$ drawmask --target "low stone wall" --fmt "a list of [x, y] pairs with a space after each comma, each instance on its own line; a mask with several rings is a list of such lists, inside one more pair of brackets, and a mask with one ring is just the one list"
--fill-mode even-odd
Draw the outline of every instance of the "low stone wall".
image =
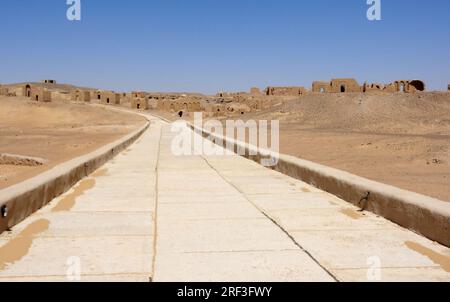
[[[450, 247], [450, 203], [426, 196], [370, 180], [345, 172], [291, 156], [280, 154], [278, 163], [270, 168], [282, 173], [310, 184], [364, 209], [386, 218], [399, 225], [444, 245]], [[257, 151], [257, 148], [222, 136], [209, 133], [192, 125], [188, 124], [191, 129], [214, 142], [228, 142], [235, 145], [235, 153], [238, 145], [246, 150], [245, 157], [260, 163], [262, 159], [269, 159], [271, 152], [267, 151]], [[250, 157], [250, 150], [256, 150], [258, 155]]]
[[91, 153], [74, 159], [57, 166], [50, 170], [30, 179], [2, 190], [0, 190], [0, 233], [11, 228], [44, 206], [50, 201], [64, 193], [80, 180], [89, 175], [105, 163], [125, 149], [141, 136], [145, 132], [149, 126], [149, 122], [144, 126], [130, 134]]

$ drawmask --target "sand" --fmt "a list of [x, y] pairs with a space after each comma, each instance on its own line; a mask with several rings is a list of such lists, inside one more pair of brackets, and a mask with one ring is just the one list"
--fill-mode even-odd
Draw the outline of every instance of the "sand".
[[251, 113], [238, 117], [245, 120], [250, 119], [280, 120], [280, 144], [281, 152], [339, 169], [377, 181], [444, 200], [450, 202], [450, 93], [436, 93], [363, 95], [359, 94], [348, 94], [309, 95], [289, 101], [281, 101], [270, 109], [257, 113]]
[[0, 154], [4, 153], [42, 159], [46, 162], [42, 165], [28, 166], [22, 165], [18, 162], [8, 162], [8, 164], [0, 164], [0, 189], [13, 185], [47, 170], [63, 162], [93, 151], [130, 133], [145, 123], [144, 119], [136, 115], [117, 112], [96, 108], [87, 104], [77, 104], [66, 102], [38, 103], [19, 97], [10, 98], [0, 97]]

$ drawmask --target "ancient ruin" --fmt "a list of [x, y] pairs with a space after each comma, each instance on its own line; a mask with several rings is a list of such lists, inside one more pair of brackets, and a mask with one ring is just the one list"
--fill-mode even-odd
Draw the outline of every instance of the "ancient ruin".
[[91, 100], [91, 94], [89, 91], [85, 90], [75, 90], [73, 91], [72, 92], [72, 101], [81, 102], [90, 102]]
[[273, 96], [296, 96], [301, 95], [307, 92], [307, 89], [303, 87], [297, 87], [291, 86], [293, 87], [270, 87], [266, 88], [265, 93], [266, 91], [266, 95]]
[[25, 84], [22, 88], [22, 95], [25, 97], [31, 97], [31, 91], [32, 89], [30, 84]]
[[56, 84], [57, 83], [56, 80], [48, 79], [44, 80], [43, 79], [42, 83], [47, 84]]
[[38, 102], [51, 102], [52, 98], [51, 93], [50, 91], [46, 91], [44, 88], [40, 87], [33, 87], [31, 90], [31, 99]]
[[313, 82], [312, 89], [313, 93], [337, 93], [378, 92], [384, 92], [393, 93], [397, 92], [412, 93], [418, 91], [425, 91], [426, 87], [424, 82], [420, 80], [398, 80], [388, 84], [372, 83], [370, 84], [366, 82], [361, 87], [356, 80], [348, 78], [349, 79], [334, 79], [330, 82], [318, 81]]
[[366, 82], [363, 84], [362, 91], [363, 92], [380, 92], [384, 90], [385, 89], [385, 85], [379, 83], [375, 83], [369, 84]]
[[348, 93], [361, 92], [361, 88], [357, 81], [354, 79], [346, 78], [344, 79], [332, 79], [330, 84], [331, 86], [331, 92], [334, 93]]
[[262, 93], [260, 89], [261, 88], [256, 87], [252, 87], [250, 90], [250, 94], [253, 95], [261, 95]]
[[109, 104], [120, 105], [121, 95], [121, 94], [113, 92], [107, 91], [102, 91], [100, 94], [101, 102], [105, 104]]
[[162, 100], [157, 103], [157, 109], [166, 111], [170, 111], [178, 113], [182, 112], [186, 113], [191, 112], [197, 112], [202, 111], [202, 107], [200, 103], [200, 101], [194, 100], [187, 100], [179, 99], [181, 100], [176, 100], [172, 101], [168, 100]]
[[134, 109], [141, 110], [145, 110], [149, 109], [149, 100], [146, 98], [132, 98], [131, 103], [131, 108]]
[[326, 93], [331, 92], [331, 86], [329, 82], [318, 81], [314, 81], [312, 85], [312, 91], [318, 93]]
[[96, 91], [92, 91], [91, 94], [91, 99], [98, 100], [100, 101], [101, 99], [102, 90], [94, 90]]
[[149, 93], [143, 92], [138, 92], [134, 91], [131, 93], [131, 97], [134, 98], [147, 98], [148, 94]]
[[2, 87], [4, 86], [0, 85], [0, 95], [3, 96], [8, 96], [9, 94], [9, 89], [6, 87]]

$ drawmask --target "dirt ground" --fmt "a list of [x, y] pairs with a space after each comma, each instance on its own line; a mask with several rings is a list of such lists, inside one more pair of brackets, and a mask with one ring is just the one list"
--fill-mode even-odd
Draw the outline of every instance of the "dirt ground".
[[144, 119], [135, 115], [94, 108], [85, 104], [61, 103], [57, 102], [47, 103], [36, 103], [20, 97], [0, 97], [0, 155], [5, 153], [29, 157], [36, 157], [45, 160], [44, 164], [39, 166], [5, 165], [0, 164], [0, 190], [43, 172], [62, 162], [91, 152], [126, 135], [145, 123]]
[[280, 146], [281, 152], [336, 168], [377, 181], [434, 197], [450, 202], [450, 93], [421, 93], [417, 94], [364, 95], [360, 94], [336, 95], [308, 95], [293, 101], [281, 102], [270, 110], [248, 115], [245, 119], [255, 119], [280, 120]]
[[[287, 101], [281, 98], [268, 110], [225, 119], [260, 120], [280, 120], [280, 152], [349, 172], [373, 180], [430, 196], [450, 202], [450, 93], [431, 92], [427, 93], [406, 94], [402, 93], [392, 94], [312, 94]], [[159, 113], [168, 118], [175, 119], [175, 114]]]

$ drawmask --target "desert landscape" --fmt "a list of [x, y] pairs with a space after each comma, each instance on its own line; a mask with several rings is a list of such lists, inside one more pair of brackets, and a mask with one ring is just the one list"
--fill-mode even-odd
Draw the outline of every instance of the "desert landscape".
[[[187, 298], [209, 301], [226, 298], [271, 298], [298, 297], [331, 295], [336, 300], [334, 290], [354, 296], [360, 283], [414, 282], [413, 286], [361, 287], [361, 294], [381, 301], [391, 294], [429, 297], [439, 292], [415, 286], [417, 282], [450, 283], [450, 24], [448, 0], [254, 1], [113, 1], [57, 0], [53, 1], [1, 1], [0, 144], [0, 285], [18, 283], [2, 291], [4, 301], [16, 299], [24, 293], [52, 295], [43, 283], [115, 282], [126, 285], [99, 286], [100, 294], [129, 297], [143, 284], [144, 297]], [[85, 298], [91, 286], [83, 286], [73, 292]], [[37, 287], [27, 291], [23, 283], [38, 282]], [[325, 283], [323, 290], [311, 283]]]
[[[334, 79], [329, 82], [315, 81], [311, 86], [252, 88], [247, 92], [220, 92], [212, 96], [199, 93], [134, 91], [120, 92], [58, 83], [54, 80], [0, 85], [0, 198], [4, 198], [0, 212], [0, 280], [66, 280], [64, 273], [68, 253], [81, 248], [84, 261], [93, 261], [89, 271], [83, 274], [84, 280], [182, 281], [225, 280], [274, 280], [367, 281], [365, 262], [377, 247], [377, 257], [386, 264], [383, 280], [446, 281], [450, 275], [446, 209], [450, 201], [450, 91], [426, 91], [425, 83], [418, 80], [401, 80], [386, 84], [359, 84], [355, 79]], [[205, 121], [280, 121], [280, 152], [309, 162], [285, 162], [269, 169], [240, 156], [176, 155], [172, 148], [175, 137], [170, 122], [181, 120], [192, 122], [199, 112]], [[63, 166], [67, 161], [92, 152], [111, 142], [118, 145], [83, 163], [68, 168]], [[55, 234], [73, 248], [42, 253], [44, 246], [59, 246], [49, 234]], [[133, 256], [124, 258], [124, 266], [106, 269], [101, 261], [110, 261], [131, 251]], [[256, 256], [242, 255], [248, 245], [267, 250]], [[47, 263], [52, 259], [58, 259], [52, 267], [28, 264], [29, 259], [41, 259], [38, 263]], [[217, 252], [232, 246], [224, 261], [214, 258]], [[41, 174], [53, 168], [66, 171], [59, 176]], [[42, 272], [36, 277], [22, 267], [30, 265]], [[391, 255], [407, 255], [399, 268]], [[153, 265], [135, 265], [135, 256], [143, 263], [153, 258]], [[317, 171], [316, 163], [322, 165], [319, 172], [292, 174], [292, 171]], [[87, 245], [79, 234], [85, 234], [93, 241]], [[226, 261], [231, 261], [236, 274], [231, 275]], [[422, 273], [424, 263], [434, 272], [429, 274]], [[269, 260], [263, 266], [258, 262], [261, 256]], [[133, 131], [133, 138], [117, 141]], [[210, 132], [203, 140], [212, 139]], [[334, 269], [341, 264], [345, 269]], [[200, 266], [205, 273], [197, 272]]]
[[[0, 156], [0, 189], [13, 185], [38, 174], [68, 160], [91, 152], [131, 132], [144, 124], [145, 120], [135, 115], [101, 109], [82, 104], [69, 103], [64, 101], [47, 103], [35, 102], [23, 97], [10, 97], [0, 96], [0, 155], [8, 154], [10, 156]], [[27, 162], [19, 159], [24, 158], [38, 158], [37, 162]]]
[[280, 120], [280, 152], [316, 162], [384, 183], [427, 195], [450, 202], [450, 93], [430, 92], [417, 94], [359, 94], [310, 95], [276, 104], [271, 109], [245, 115], [245, 119], [264, 120]]
[[[192, 121], [195, 112], [203, 112], [204, 119], [235, 120], [280, 120], [280, 152], [353, 173], [380, 182], [450, 202], [450, 93], [418, 91], [415, 87], [425, 91], [425, 84], [420, 81], [413, 86], [409, 86], [410, 81], [397, 81], [391, 84], [365, 84], [361, 86], [353, 79], [336, 79], [331, 82], [315, 81], [310, 90], [303, 87], [269, 87], [264, 90], [253, 88], [248, 92], [220, 92], [212, 96], [195, 93], [161, 93], [141, 92], [119, 93], [111, 91], [78, 87], [67, 84], [47, 83], [23, 83], [6, 85], [11, 97], [1, 97], [1, 107], [2, 140], [0, 146], [0, 153], [17, 154], [46, 159], [47, 163], [41, 166], [1, 165], [0, 189], [38, 173], [69, 158], [79, 156], [130, 132], [144, 121], [138, 117], [88, 106], [93, 103], [130, 108], [139, 111], [149, 111], [172, 121], [183, 119]], [[49, 91], [52, 102], [35, 102], [23, 97], [28, 95], [33, 100], [31, 93], [32, 89]]]

